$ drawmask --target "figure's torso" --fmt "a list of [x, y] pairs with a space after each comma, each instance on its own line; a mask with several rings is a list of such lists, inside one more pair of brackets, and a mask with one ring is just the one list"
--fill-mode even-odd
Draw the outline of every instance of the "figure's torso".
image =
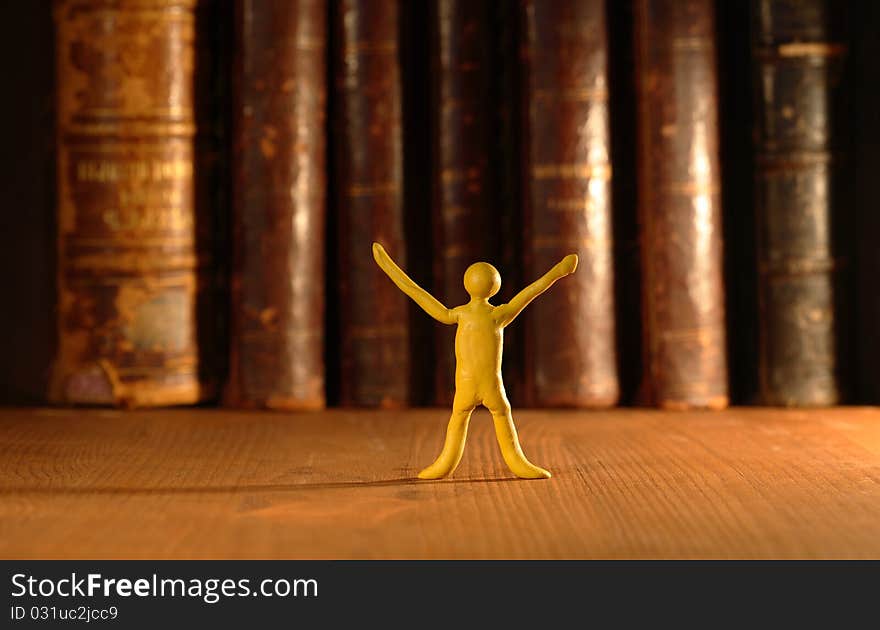
[[495, 320], [493, 312], [496, 308], [487, 302], [472, 302], [456, 308], [457, 322], [457, 329], [455, 341], [456, 369], [456, 382], [457, 386], [466, 380], [478, 390], [483, 389], [483, 385], [493, 387], [501, 382], [501, 372], [503, 341], [503, 330]]

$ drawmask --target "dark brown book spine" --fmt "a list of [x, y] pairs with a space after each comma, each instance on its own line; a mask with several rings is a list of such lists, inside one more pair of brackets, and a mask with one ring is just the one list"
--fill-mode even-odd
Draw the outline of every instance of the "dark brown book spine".
[[282, 409], [312, 409], [324, 407], [324, 290], [326, 51], [326, 3], [322, 0], [239, 0], [236, 7], [237, 38], [234, 175], [234, 267], [232, 279], [233, 332], [231, 342], [230, 377], [226, 394], [228, 405]]
[[526, 150], [524, 154], [525, 210], [524, 276], [527, 283], [538, 278], [570, 252], [580, 254], [579, 271], [535, 302], [526, 315], [526, 383], [528, 403], [539, 406], [605, 407], [617, 403], [619, 393], [616, 366], [614, 318], [614, 295], [610, 180], [606, 18], [604, 1], [562, 2], [531, 0], [523, 2], [523, 55], [527, 69], [523, 87]]
[[408, 300], [376, 266], [371, 255], [371, 242], [379, 241], [403, 268], [406, 264], [403, 215], [401, 81], [398, 54], [398, 5], [396, 0], [341, 0], [333, 5], [334, 67], [334, 182], [336, 214], [340, 333], [340, 397], [342, 405], [391, 407], [406, 405], [410, 398], [410, 378]]
[[[432, 5], [432, 125], [434, 142], [433, 199], [435, 266], [435, 288], [438, 298], [450, 308], [466, 302], [468, 297], [463, 287], [464, 272], [470, 264], [483, 260], [493, 262], [497, 258], [498, 224], [493, 218], [490, 153], [492, 114], [490, 96], [493, 79], [491, 62], [492, 24], [492, 5], [484, 0], [436, 0]], [[442, 405], [451, 405], [455, 386], [454, 327], [437, 327], [435, 401]]]
[[636, 0], [634, 13], [638, 110], [639, 217], [642, 242], [642, 268], [646, 391], [654, 403], [664, 408], [722, 408], [728, 404], [724, 301], [723, 296], [719, 153], [717, 132], [716, 67], [713, 3], [709, 0]]
[[214, 384], [204, 378], [197, 341], [197, 304], [203, 294], [198, 272], [206, 261], [196, 247], [194, 150], [194, 76], [195, 0], [139, 0], [123, 3], [107, 0], [69, 0], [56, 3], [58, 131], [58, 311], [59, 345], [50, 397], [57, 402], [138, 406], [195, 403], [211, 393]]
[[847, 193], [842, 160], [846, 152], [847, 134], [839, 127], [851, 113], [845, 108], [845, 61], [848, 49], [844, 38], [844, 3], [816, 0], [798, 2], [761, 0], [754, 3], [755, 32], [754, 47], [757, 104], [756, 193], [760, 314], [760, 394], [764, 404], [799, 406], [833, 405], [846, 399], [850, 384], [848, 343], [844, 336], [848, 327], [851, 247], [850, 205], [845, 198]]

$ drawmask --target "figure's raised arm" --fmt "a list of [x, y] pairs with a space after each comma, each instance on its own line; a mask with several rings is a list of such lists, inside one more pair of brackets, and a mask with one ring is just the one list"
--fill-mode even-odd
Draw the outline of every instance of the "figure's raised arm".
[[379, 243], [374, 242], [372, 246], [373, 256], [379, 266], [402, 291], [412, 299], [427, 313], [439, 322], [450, 325], [456, 323], [453, 312], [410, 279], [390, 257]]
[[496, 321], [503, 327], [512, 322], [529, 303], [552, 286], [557, 280], [574, 272], [578, 263], [578, 256], [571, 253], [558, 263], [543, 276], [525, 288], [507, 303], [498, 306], [495, 311], [496, 315]]

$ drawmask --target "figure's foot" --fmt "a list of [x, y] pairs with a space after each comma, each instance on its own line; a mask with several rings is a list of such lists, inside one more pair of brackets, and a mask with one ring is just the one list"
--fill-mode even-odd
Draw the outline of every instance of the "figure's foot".
[[551, 473], [547, 470], [529, 463], [525, 463], [517, 466], [515, 470], [512, 470], [517, 477], [525, 479], [544, 479], [551, 478]]
[[447, 467], [437, 466], [436, 464], [432, 464], [418, 473], [418, 478], [425, 480], [433, 480], [445, 478], [452, 472]]

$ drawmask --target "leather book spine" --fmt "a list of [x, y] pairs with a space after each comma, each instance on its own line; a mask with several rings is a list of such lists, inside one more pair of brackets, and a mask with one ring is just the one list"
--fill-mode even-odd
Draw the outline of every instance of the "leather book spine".
[[[482, 260], [496, 262], [499, 223], [493, 220], [491, 145], [492, 131], [491, 89], [493, 82], [491, 59], [492, 27], [492, 5], [485, 0], [436, 0], [431, 6], [432, 45], [431, 49], [433, 85], [431, 98], [434, 160], [432, 188], [435, 262], [434, 283], [437, 297], [450, 308], [466, 302], [468, 298], [463, 286], [464, 272], [470, 264]], [[455, 386], [454, 327], [437, 327], [436, 344], [435, 403], [446, 406], [452, 403]]]
[[228, 405], [286, 410], [317, 409], [325, 406], [324, 355], [324, 317], [325, 155], [327, 8], [325, 0], [239, 0], [236, 7], [237, 59], [235, 63], [234, 238], [234, 267], [232, 277], [232, 331], [229, 380], [225, 398]]
[[61, 0], [55, 6], [57, 57], [58, 305], [58, 347], [50, 395], [55, 402], [131, 406], [147, 406], [195, 403], [212, 394], [215, 387], [200, 356], [197, 340], [198, 304], [205, 293], [201, 277], [210, 260], [196, 244], [194, 149], [195, 0], [135, 0], [123, 3], [109, 0]]
[[337, 229], [336, 250], [338, 269], [340, 346], [340, 401], [344, 406], [401, 407], [410, 402], [410, 376], [408, 300], [376, 266], [370, 253], [371, 241], [379, 241], [403, 268], [407, 267], [403, 218], [401, 73], [398, 55], [398, 5], [396, 0], [341, 0], [332, 6], [334, 103], [333, 125], [334, 199]]
[[578, 271], [530, 306], [526, 315], [525, 380], [529, 404], [544, 407], [608, 407], [618, 402], [619, 390], [616, 365], [611, 201], [611, 175], [607, 67], [608, 63], [605, 2], [596, 0], [572, 3], [529, 0], [522, 3], [522, 37], [525, 74], [523, 84], [524, 146], [524, 282], [534, 281], [570, 252], [580, 254]]
[[653, 403], [666, 409], [722, 408], [728, 405], [728, 393], [722, 251], [714, 9], [711, 0], [636, 0], [634, 10], [639, 141], [638, 146], [638, 197], [641, 240], [646, 393]]
[[756, 110], [756, 154], [755, 201], [758, 227], [759, 345], [760, 398], [764, 404], [795, 406], [825, 406], [843, 402], [848, 396], [850, 385], [848, 341], [850, 306], [852, 216], [843, 166], [848, 134], [843, 128], [850, 113], [846, 106], [846, 69], [845, 8], [841, 3], [819, 0], [801, 1], [760, 0], [753, 3]]

